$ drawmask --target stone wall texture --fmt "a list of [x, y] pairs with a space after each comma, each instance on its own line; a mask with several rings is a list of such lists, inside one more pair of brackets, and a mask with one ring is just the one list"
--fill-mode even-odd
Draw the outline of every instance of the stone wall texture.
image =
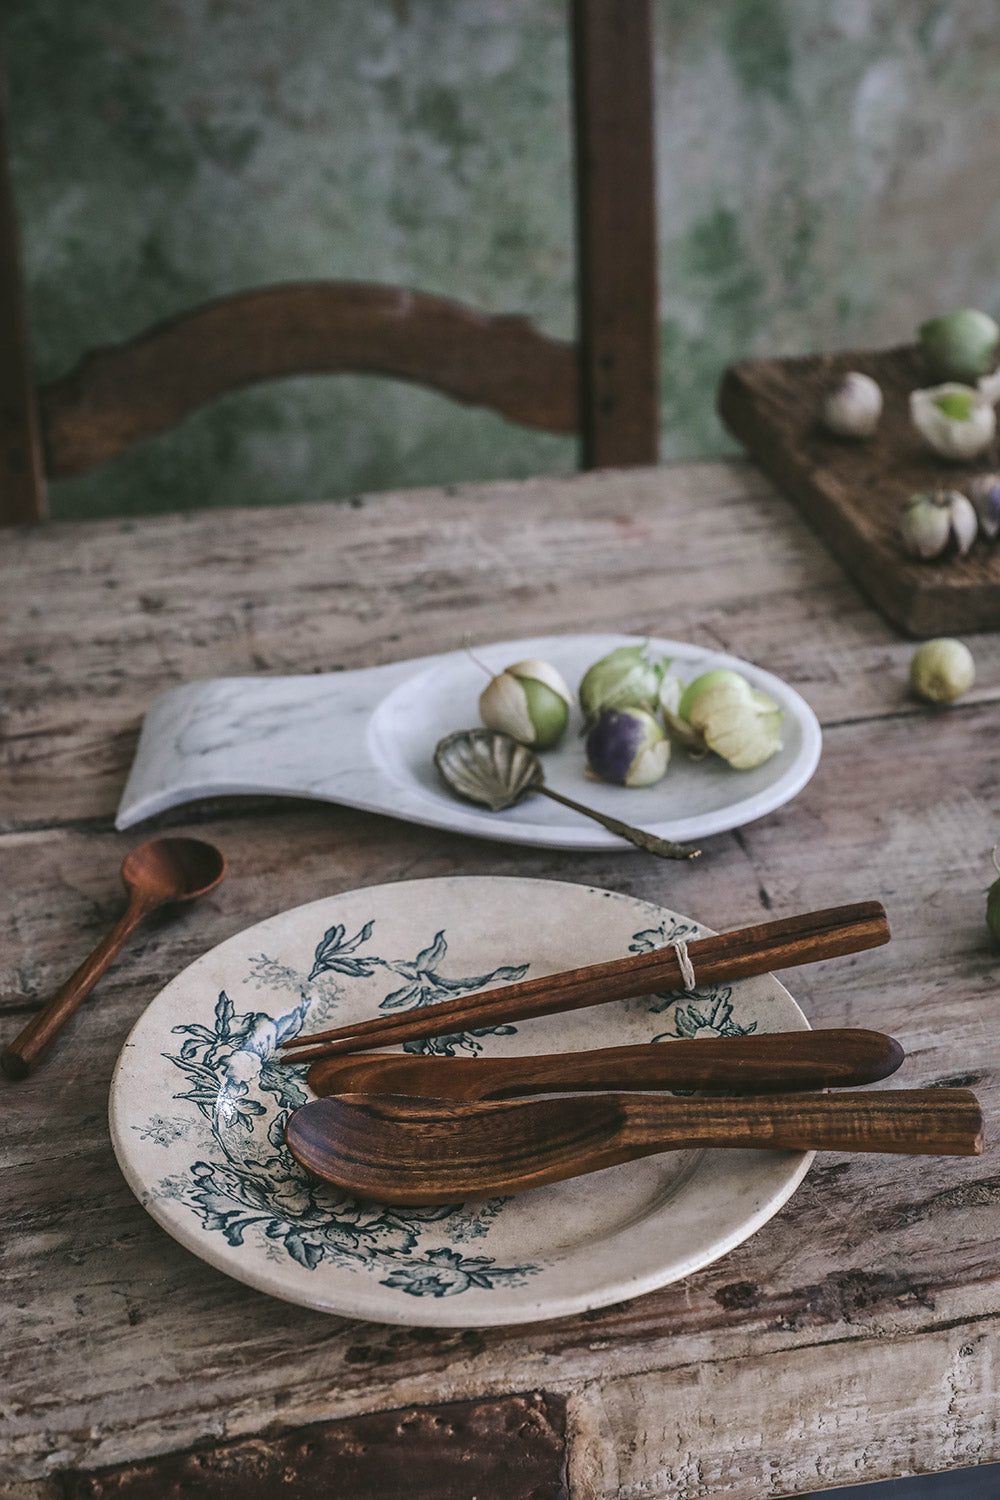
[[[129, 337], [152, 321], [211, 296], [276, 279], [330, 277], [394, 282], [529, 316], [551, 334], [573, 334], [573, 262], [566, 9], [558, 0], [8, 0], [2, 16], [14, 177], [40, 378], [62, 374], [88, 346]], [[661, 284], [663, 458], [686, 459], [734, 451], [713, 410], [722, 367], [747, 356], [906, 342], [923, 316], [969, 304], [1000, 315], [1000, 12], [995, 0], [656, 0], [657, 133]], [[572, 470], [575, 442], [528, 432], [403, 383], [359, 377], [283, 381], [227, 398], [99, 472], [53, 486], [56, 515], [104, 514], [334, 498], [387, 487]]]

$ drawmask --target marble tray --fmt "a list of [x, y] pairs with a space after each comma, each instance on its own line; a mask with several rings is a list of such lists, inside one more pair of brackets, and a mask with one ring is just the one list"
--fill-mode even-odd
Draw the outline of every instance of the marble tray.
[[[147, 713], [130, 774], [117, 812], [116, 827], [123, 830], [177, 805], [204, 797], [273, 794], [324, 800], [501, 841], [582, 850], [628, 846], [600, 826], [540, 796], [499, 814], [464, 804], [439, 783], [432, 761], [433, 746], [446, 733], [478, 724], [477, 699], [487, 679], [481, 665], [465, 650], [360, 670], [299, 676], [222, 678], [186, 684], [160, 695]], [[785, 715], [783, 750], [757, 770], [736, 773], [713, 756], [697, 762], [676, 750], [665, 780], [650, 788], [628, 789], [600, 784], [587, 777], [578, 710], [561, 747], [543, 756], [548, 784], [581, 802], [674, 840], [697, 839], [738, 827], [775, 809], [797, 794], [813, 774], [820, 755], [821, 735], [814, 713], [799, 695], [777, 677], [737, 658], [676, 641], [651, 639], [650, 650], [669, 657], [675, 670], [687, 680], [713, 667], [734, 667], [780, 703]], [[588, 666], [613, 648], [645, 638], [597, 634], [532, 638], [475, 647], [476, 658], [493, 672], [528, 656], [551, 661], [574, 689]]]

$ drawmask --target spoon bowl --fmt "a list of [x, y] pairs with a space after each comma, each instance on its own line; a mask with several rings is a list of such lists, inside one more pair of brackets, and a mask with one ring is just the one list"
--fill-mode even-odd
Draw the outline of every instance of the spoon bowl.
[[966, 1089], [932, 1088], [832, 1095], [808, 1093], [727, 1098], [689, 1098], [620, 1094], [477, 1103], [354, 1094], [320, 1098], [293, 1111], [286, 1126], [286, 1141], [294, 1157], [313, 1174], [361, 1199], [412, 1206], [452, 1203], [523, 1191], [666, 1150], [714, 1147], [805, 1151], [821, 1149], [943, 1155], [978, 1155], [982, 1149], [982, 1116], [975, 1096]]
[[225, 874], [225, 860], [220, 850], [207, 842], [187, 837], [160, 837], [141, 844], [127, 853], [121, 868], [122, 881], [127, 891], [154, 905], [190, 901], [208, 893], [220, 883]]
[[443, 782], [462, 799], [497, 812], [513, 807], [533, 793], [541, 794], [600, 824], [611, 832], [640, 848], [661, 858], [686, 859], [696, 858], [700, 851], [658, 836], [580, 803], [547, 786], [541, 760], [530, 749], [503, 732], [478, 728], [452, 733], [438, 742], [434, 754], [434, 763]]

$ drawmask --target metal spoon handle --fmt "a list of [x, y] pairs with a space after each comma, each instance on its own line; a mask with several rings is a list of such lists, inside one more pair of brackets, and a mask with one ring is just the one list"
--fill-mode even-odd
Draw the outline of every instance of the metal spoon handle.
[[644, 830], [633, 827], [615, 818], [583, 805], [543, 784], [534, 786], [533, 790], [601, 824], [609, 831], [623, 838], [645, 851], [663, 858], [678, 859], [692, 859], [699, 855], [700, 851], [657, 836]]

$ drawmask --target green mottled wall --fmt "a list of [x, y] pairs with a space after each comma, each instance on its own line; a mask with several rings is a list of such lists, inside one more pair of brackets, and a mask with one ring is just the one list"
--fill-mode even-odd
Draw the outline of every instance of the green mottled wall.
[[[388, 280], [531, 316], [548, 332], [570, 336], [573, 319], [567, 44], [562, 0], [119, 0], [9, 0], [3, 15], [15, 177], [40, 376], [61, 374], [87, 345], [120, 339], [195, 301], [259, 282], [328, 276]], [[905, 341], [924, 314], [970, 303], [1000, 314], [1000, 11], [990, 0], [660, 0], [656, 7], [664, 458], [730, 451], [713, 411], [720, 369], [740, 356]], [[527, 432], [399, 382], [339, 377], [284, 382], [228, 398], [104, 471], [53, 487], [57, 515], [342, 497], [363, 489], [571, 469], [574, 443]]]

